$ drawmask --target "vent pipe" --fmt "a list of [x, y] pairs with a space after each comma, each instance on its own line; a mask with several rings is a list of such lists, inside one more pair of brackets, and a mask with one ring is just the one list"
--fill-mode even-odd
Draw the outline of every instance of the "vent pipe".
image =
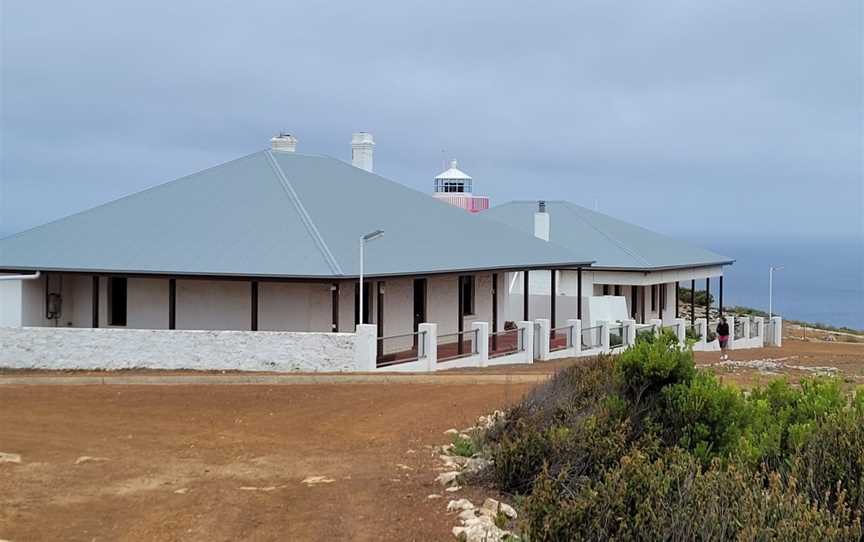
[[538, 210], [534, 215], [534, 236], [545, 241], [549, 241], [550, 231], [550, 216], [546, 210], [546, 202], [542, 200], [538, 202]]
[[352, 165], [369, 172], [373, 172], [373, 152], [375, 143], [371, 134], [363, 131], [352, 134], [351, 146], [352, 150]]

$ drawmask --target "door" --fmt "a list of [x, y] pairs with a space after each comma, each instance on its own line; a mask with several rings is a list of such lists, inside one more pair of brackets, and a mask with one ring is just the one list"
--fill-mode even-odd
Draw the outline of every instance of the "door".
[[[427, 316], [426, 301], [427, 279], [415, 279], [413, 283], [413, 304], [414, 310], [413, 329], [416, 333], [419, 328], [419, 324], [426, 322]], [[414, 337], [414, 346], [417, 347], [417, 334]]]

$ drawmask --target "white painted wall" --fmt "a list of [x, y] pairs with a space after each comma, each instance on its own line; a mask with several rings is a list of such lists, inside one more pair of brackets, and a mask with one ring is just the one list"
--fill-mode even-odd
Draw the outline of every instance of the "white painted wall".
[[0, 281], [0, 326], [16, 327], [22, 325], [22, 281], [14, 280]]
[[24, 369], [57, 369], [112, 370], [132, 368], [213, 370], [334, 372], [359, 370], [357, 359], [354, 334], [278, 332], [204, 331], [57, 328], [35, 327], [4, 328], [0, 329], [0, 367]]
[[176, 286], [176, 329], [201, 330], [249, 330], [251, 325], [251, 286], [249, 282], [243, 281], [178, 280]]
[[[258, 329], [264, 331], [280, 331], [284, 330], [314, 332], [330, 332], [332, 323], [332, 298], [331, 285], [326, 283], [259, 282], [258, 291]], [[351, 304], [351, 319], [353, 324], [353, 298]], [[249, 319], [249, 309], [247, 304], [247, 319]], [[340, 314], [342, 308], [340, 303]]]

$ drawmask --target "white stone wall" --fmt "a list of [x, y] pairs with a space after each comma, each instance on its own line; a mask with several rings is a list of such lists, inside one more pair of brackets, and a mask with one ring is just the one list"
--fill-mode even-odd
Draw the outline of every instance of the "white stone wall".
[[0, 331], [0, 367], [24, 369], [58, 369], [111, 370], [134, 368], [213, 370], [332, 372], [358, 371], [355, 353], [355, 335], [347, 333], [208, 331], [55, 328], [32, 327], [14, 328], [2, 327]]

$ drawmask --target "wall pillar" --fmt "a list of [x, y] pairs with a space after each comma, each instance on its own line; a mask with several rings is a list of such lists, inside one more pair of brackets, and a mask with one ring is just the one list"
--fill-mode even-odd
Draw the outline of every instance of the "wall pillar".
[[[634, 345], [636, 340], [636, 324], [635, 320], [630, 319], [622, 321], [623, 326], [622, 333], [624, 334], [623, 341], [622, 340], [624, 346], [627, 347]], [[643, 290], [643, 297], [644, 295], [644, 288]]]
[[427, 371], [432, 372], [437, 369], [437, 331], [438, 325], [435, 323], [421, 323], [418, 327], [418, 331], [422, 337], [425, 337], [424, 350], [425, 358], [427, 362]]
[[771, 317], [772, 324], [771, 328], [772, 334], [772, 340], [771, 344], [778, 347], [782, 347], [782, 318], [778, 316]]
[[476, 330], [476, 334], [477, 342], [476, 349], [478, 353], [479, 363], [479, 367], [485, 367], [488, 365], [489, 355], [489, 324], [486, 322], [479, 321], [472, 323], [472, 329]]
[[[550, 320], [541, 318], [534, 320], [539, 328], [539, 352], [538, 356], [540, 360], [549, 360], [551, 327]], [[535, 326], [535, 332], [537, 329]]]
[[516, 323], [518, 329], [524, 330], [519, 332], [523, 339], [523, 345], [524, 362], [529, 364], [534, 362], [534, 322], [525, 320], [526, 321], [520, 321]]
[[376, 326], [371, 324], [358, 324], [356, 327], [355, 342], [355, 357], [357, 370], [363, 372], [369, 372], [377, 369], [377, 347]]
[[610, 329], [609, 322], [605, 321], [600, 322], [601, 343], [600, 347], [602, 352], [607, 354], [610, 350]]
[[676, 334], [678, 341], [679, 345], [683, 347], [686, 343], [686, 336], [685, 323], [684, 319], [680, 318], [676, 318], [674, 321], [674, 325], [676, 326]]
[[574, 355], [578, 355], [581, 351], [582, 342], [581, 339], [582, 328], [582, 324], [580, 319], [568, 319], [567, 324], [571, 329], [571, 337], [572, 343], [571, 347], [573, 348]]

